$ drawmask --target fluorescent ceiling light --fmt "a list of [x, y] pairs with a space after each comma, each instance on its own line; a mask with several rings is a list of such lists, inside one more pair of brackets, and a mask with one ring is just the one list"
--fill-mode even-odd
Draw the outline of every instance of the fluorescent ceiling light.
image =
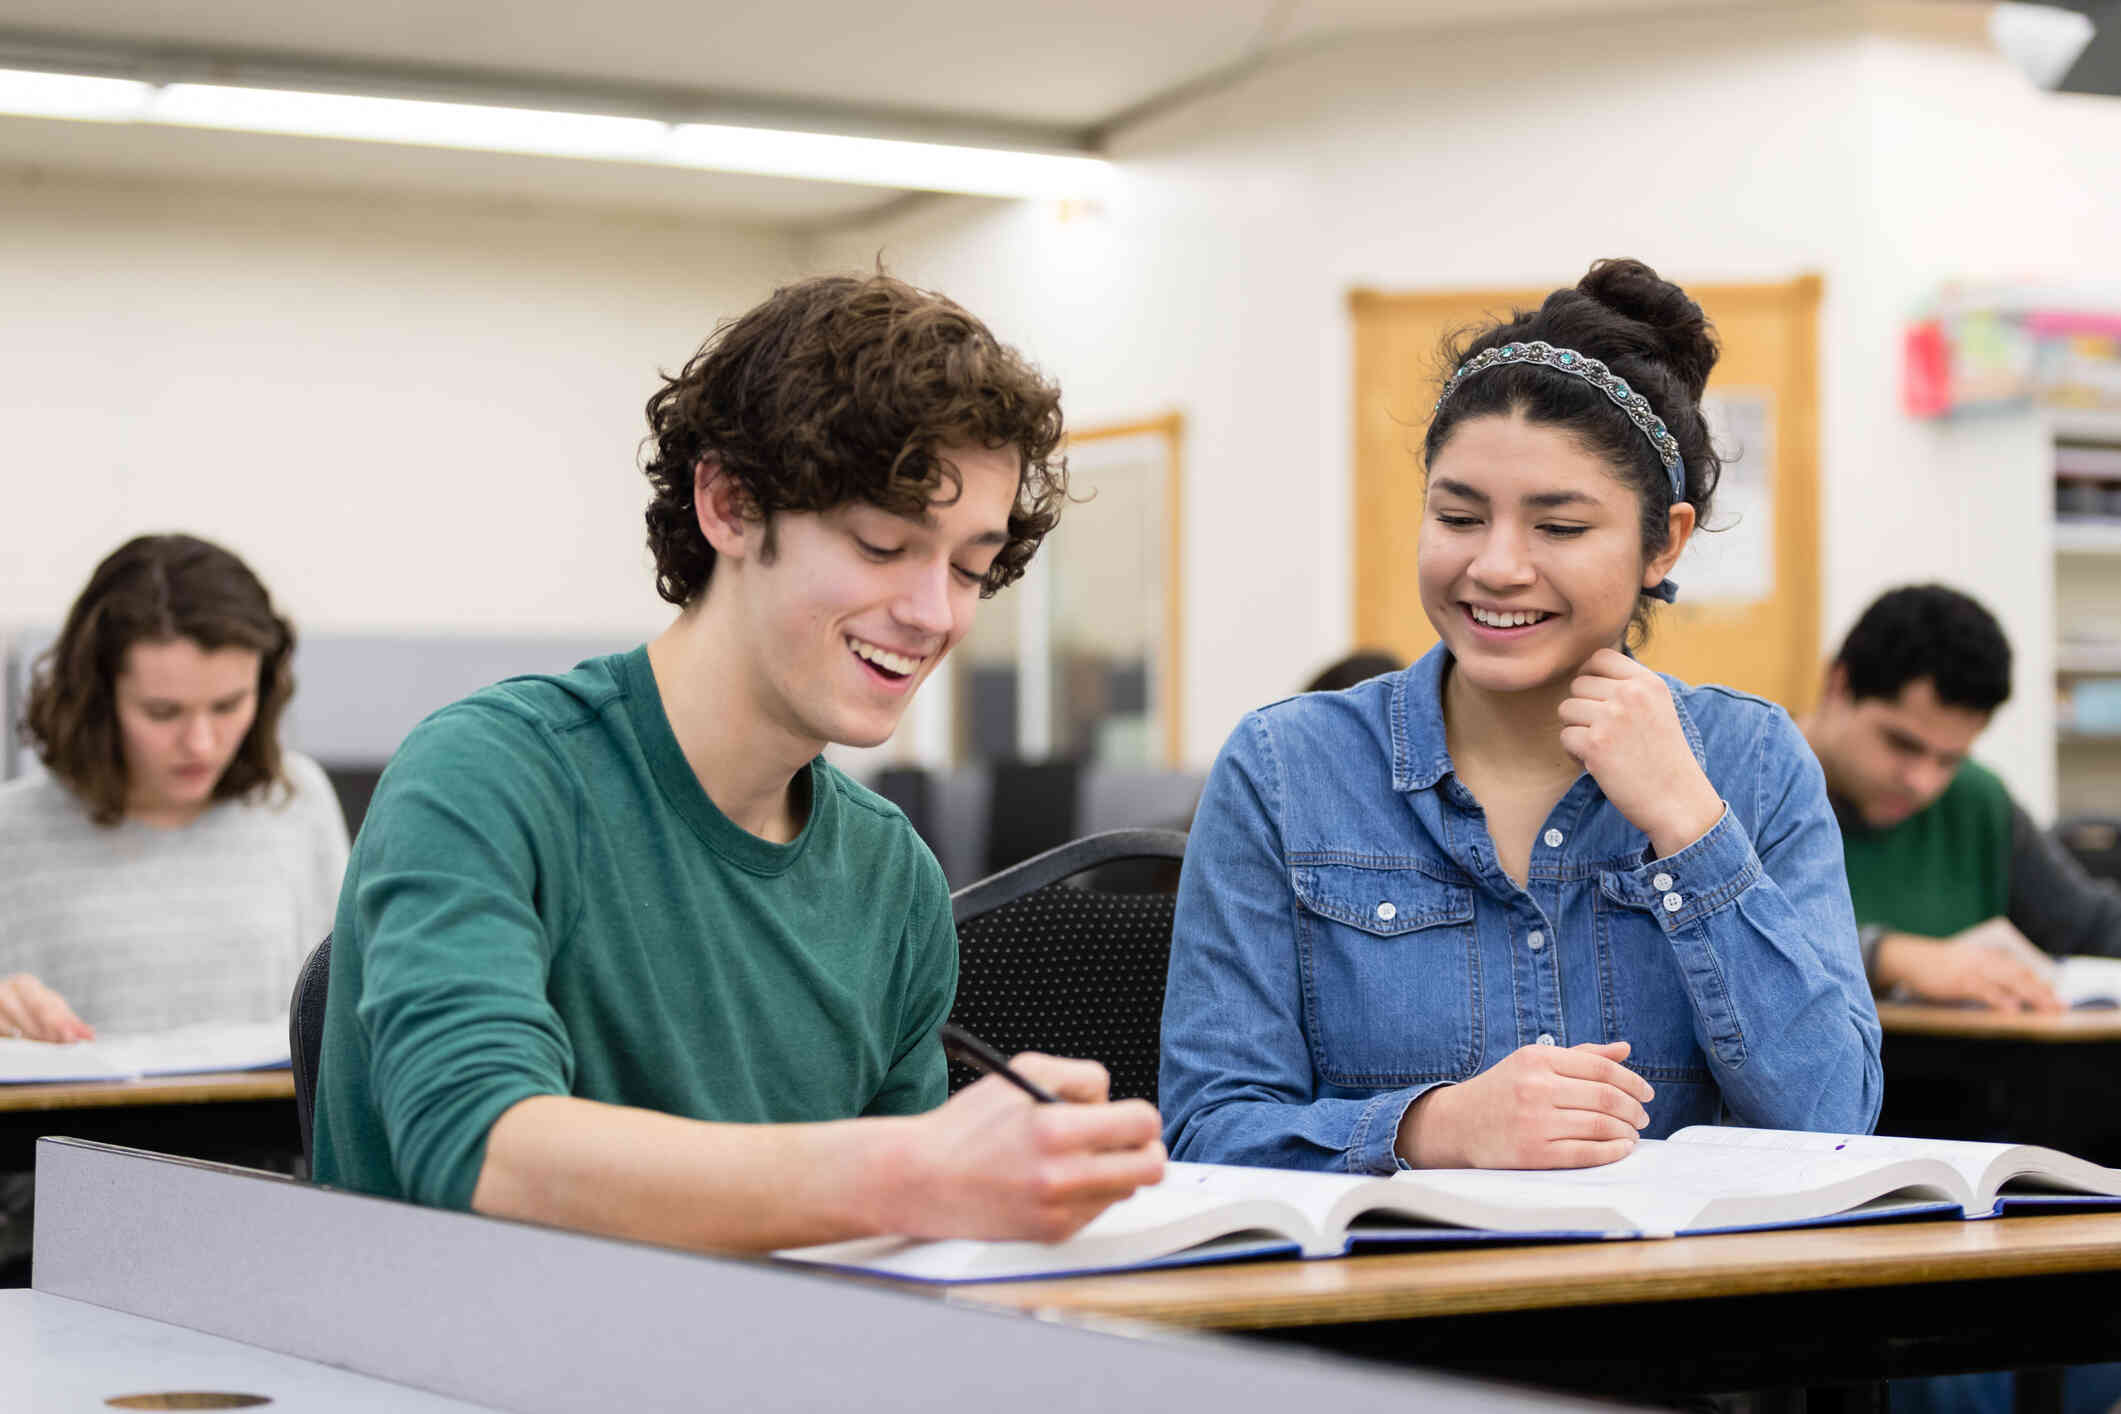
[[1109, 177], [1110, 164], [1094, 157], [705, 124], [673, 124], [653, 119], [445, 102], [186, 83], [159, 86], [129, 81], [0, 69], [0, 113], [42, 117], [95, 119], [661, 165], [883, 187], [1005, 197], [1085, 197], [1095, 195]]
[[702, 168], [1001, 197], [1088, 196], [1100, 188], [1110, 171], [1108, 162], [1088, 157], [704, 124], [683, 124], [671, 131], [673, 160]]
[[2021, 3], [1999, 3], [1990, 11], [1990, 36], [1996, 47], [2040, 89], [2054, 90], [2094, 38], [2095, 24], [2088, 15], [2049, 4]]
[[653, 160], [670, 127], [656, 120], [376, 97], [180, 83], [159, 89], [141, 116], [146, 121], [209, 128], [583, 158]]
[[86, 120], [131, 120], [152, 91], [148, 84], [127, 80], [29, 71], [0, 69], [0, 113], [22, 116]]

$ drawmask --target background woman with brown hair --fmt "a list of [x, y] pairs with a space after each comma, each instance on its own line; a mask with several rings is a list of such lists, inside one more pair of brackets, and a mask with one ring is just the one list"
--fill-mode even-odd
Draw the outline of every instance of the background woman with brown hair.
[[280, 749], [276, 731], [292, 689], [293, 632], [253, 573], [233, 553], [188, 535], [152, 535], [130, 540], [100, 563], [32, 679], [24, 729], [49, 773], [0, 787], [0, 1033], [55, 1043], [204, 1022], [264, 1021], [285, 1010], [299, 961], [328, 928], [349, 846], [342, 816], [324, 773], [312, 760]]

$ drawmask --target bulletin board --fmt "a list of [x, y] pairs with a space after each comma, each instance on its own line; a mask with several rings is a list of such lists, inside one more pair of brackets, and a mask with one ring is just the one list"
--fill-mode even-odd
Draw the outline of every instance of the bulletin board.
[[[1818, 370], [1817, 319], [1823, 281], [1811, 274], [1780, 283], [1688, 285], [1717, 329], [1723, 349], [1703, 407], [1726, 465], [1707, 523], [1671, 575], [1682, 586], [1678, 603], [1657, 609], [1643, 661], [1690, 682], [1727, 684], [1778, 701], [1795, 713], [1809, 709], [1819, 686]], [[1354, 639], [1415, 658], [1437, 641], [1420, 605], [1415, 549], [1425, 487], [1418, 454], [1439, 386], [1440, 352], [1446, 332], [1538, 306], [1546, 288], [1434, 292], [1354, 291], [1348, 296], [1354, 340]]]

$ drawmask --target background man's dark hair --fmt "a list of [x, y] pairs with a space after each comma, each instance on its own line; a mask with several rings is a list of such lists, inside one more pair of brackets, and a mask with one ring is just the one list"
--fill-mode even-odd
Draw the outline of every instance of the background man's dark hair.
[[911, 516], [958, 494], [962, 479], [937, 451], [952, 443], [1017, 450], [1021, 478], [1005, 544], [981, 585], [984, 598], [1019, 578], [1066, 500], [1065, 462], [1053, 459], [1064, 434], [1058, 388], [954, 301], [885, 275], [818, 277], [780, 288], [764, 303], [715, 332], [697, 354], [647, 401], [652, 451], [644, 468], [655, 492], [645, 515], [660, 595], [673, 604], [689, 605], [707, 586], [716, 555], [699, 528], [693, 496], [695, 464], [712, 455], [767, 527], [765, 553], [772, 554], [772, 516], [781, 511], [822, 511], [855, 500]]
[[1851, 699], [1896, 699], [1909, 683], [1929, 678], [1941, 704], [1982, 713], [1992, 712], [2010, 695], [2011, 647], [1995, 617], [1975, 599], [1941, 584], [1923, 584], [1890, 590], [1867, 608], [1847, 636], [1835, 660], [1845, 670]]

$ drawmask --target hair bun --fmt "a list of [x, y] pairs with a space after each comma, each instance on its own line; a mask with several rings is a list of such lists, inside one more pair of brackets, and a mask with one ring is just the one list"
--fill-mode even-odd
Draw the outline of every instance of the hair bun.
[[1606, 308], [1644, 327], [1658, 348], [1664, 362], [1698, 402], [1720, 351], [1713, 328], [1698, 303], [1641, 261], [1632, 259], [1604, 259], [1594, 262], [1576, 289]]

